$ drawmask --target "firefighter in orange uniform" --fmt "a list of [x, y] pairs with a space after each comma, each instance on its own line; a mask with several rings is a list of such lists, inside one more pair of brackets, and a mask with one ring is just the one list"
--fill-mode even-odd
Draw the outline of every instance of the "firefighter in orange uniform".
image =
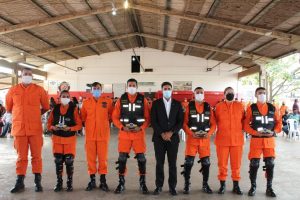
[[67, 178], [67, 187], [66, 191], [71, 192], [73, 189], [72, 185], [73, 181], [73, 175], [74, 167], [73, 165], [76, 152], [76, 131], [81, 130], [82, 124], [78, 110], [74, 104], [70, 103], [70, 95], [68, 91], [61, 91], [60, 96], [60, 100], [61, 104], [55, 105], [49, 117], [48, 122], [47, 128], [52, 131], [52, 147], [53, 153], [55, 160], [56, 169], [57, 183], [54, 189], [55, 192], [60, 192], [63, 188], [63, 181], [62, 177], [63, 173], [63, 162], [66, 166]]
[[240, 195], [243, 194], [239, 187], [241, 162], [243, 150], [244, 141], [243, 128], [243, 123], [245, 112], [243, 106], [240, 102], [234, 101], [234, 91], [232, 87], [227, 87], [224, 91], [225, 101], [221, 102], [216, 105], [215, 114], [217, 125], [217, 131], [215, 141], [216, 148], [218, 160], [218, 164], [219, 170], [218, 178], [220, 181], [220, 188], [218, 192], [220, 194], [224, 194], [226, 189], [225, 183], [228, 169], [227, 168], [228, 160], [230, 156], [231, 171], [233, 183], [233, 193]]
[[275, 106], [270, 103], [266, 103], [266, 88], [260, 87], [255, 90], [255, 95], [257, 99], [257, 103], [251, 105], [247, 110], [245, 122], [244, 127], [245, 131], [251, 135], [250, 150], [248, 157], [250, 161], [250, 168], [249, 173], [250, 175], [251, 187], [248, 193], [249, 196], [254, 196], [256, 191], [256, 180], [261, 154], [263, 154], [265, 164], [264, 169], [266, 173], [267, 184], [266, 195], [270, 197], [276, 197], [276, 195], [272, 188], [272, 184], [274, 168], [275, 150], [275, 140], [274, 136], [281, 132], [282, 122], [278, 110], [276, 110]]
[[191, 170], [193, 166], [195, 157], [198, 152], [200, 159], [198, 163], [201, 162], [202, 167], [200, 171], [203, 175], [203, 185], [202, 189], [204, 193], [212, 194], [212, 190], [210, 188], [208, 184], [210, 163], [210, 136], [215, 132], [216, 128], [216, 123], [212, 109], [208, 103], [204, 101], [204, 89], [200, 87], [196, 87], [194, 91], [195, 101], [190, 101], [190, 102], [186, 109], [184, 120], [183, 128], [188, 137], [186, 144], [184, 169], [182, 173], [185, 179], [184, 194], [189, 194], [190, 178]]
[[[102, 96], [102, 85], [98, 82], [94, 82], [92, 85], [92, 93], [93, 97], [86, 99], [83, 103], [81, 110], [81, 114], [82, 120], [85, 125], [85, 143], [86, 155], [88, 167], [88, 172], [90, 176], [90, 181], [87, 186], [86, 191], [90, 191], [96, 188], [96, 182], [95, 178], [97, 171], [100, 175], [100, 189], [107, 192], [109, 190], [108, 186], [106, 182], [106, 175], [108, 172], [107, 162], [108, 156], [108, 147], [110, 135], [110, 121], [113, 108], [113, 103], [111, 99], [106, 97]], [[98, 160], [98, 168], [97, 165], [97, 158]]]
[[145, 155], [146, 149], [145, 134], [145, 130], [148, 126], [150, 121], [150, 116], [149, 112], [148, 103], [145, 97], [141, 94], [137, 92], [137, 81], [134, 79], [129, 79], [127, 82], [127, 91], [129, 92], [123, 94], [116, 104], [114, 109], [113, 116], [112, 115], [114, 125], [119, 129], [119, 146], [118, 144], [119, 157], [117, 162], [118, 166], [119, 174], [119, 184], [115, 190], [115, 193], [122, 193], [125, 189], [125, 182], [126, 162], [130, 152], [132, 148], [134, 152], [138, 163], [140, 177], [140, 189], [143, 194], [148, 194], [148, 189], [146, 185], [146, 181], [145, 177], [146, 171], [146, 159]]
[[32, 171], [35, 175], [35, 191], [40, 193], [43, 189], [41, 184], [42, 162], [42, 147], [43, 143], [42, 130], [41, 114], [44, 114], [49, 108], [49, 100], [46, 91], [41, 87], [32, 83], [32, 70], [28, 68], [24, 68], [22, 71], [22, 83], [19, 84], [10, 88], [6, 97], [6, 102], [7, 116], [8, 114], [10, 119], [12, 116], [12, 134], [14, 137], [14, 146], [17, 152], [18, 156], [16, 164], [16, 168], [17, 180], [15, 186], [10, 192], [13, 193], [24, 191], [25, 186], [24, 183], [28, 162], [28, 151], [30, 147], [31, 157]]
[[285, 115], [286, 111], [288, 111], [288, 108], [285, 104], [285, 102], [282, 102], [282, 104], [280, 108], [280, 113], [281, 117]]

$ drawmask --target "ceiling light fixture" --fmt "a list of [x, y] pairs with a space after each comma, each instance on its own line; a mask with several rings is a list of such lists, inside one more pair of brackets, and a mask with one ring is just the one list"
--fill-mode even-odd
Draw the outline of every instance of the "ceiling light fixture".
[[112, 14], [114, 17], [117, 13], [117, 9], [116, 8], [112, 8]]
[[114, 17], [117, 13], [117, 10], [115, 6], [114, 2], [111, 2], [112, 8], [112, 14]]
[[129, 6], [128, 0], [124, 0], [124, 7], [126, 10]]
[[267, 32], [266, 31], [265, 36], [270, 36], [274, 33], [271, 31]]

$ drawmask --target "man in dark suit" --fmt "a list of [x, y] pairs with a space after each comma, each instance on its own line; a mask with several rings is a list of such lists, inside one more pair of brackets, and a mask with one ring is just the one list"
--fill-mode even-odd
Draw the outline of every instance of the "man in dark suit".
[[183, 110], [180, 102], [172, 99], [172, 85], [168, 82], [164, 82], [161, 87], [163, 92], [163, 97], [153, 102], [151, 113], [151, 121], [154, 132], [152, 140], [154, 143], [155, 154], [156, 160], [156, 188], [154, 191], [154, 195], [158, 195], [162, 191], [162, 187], [164, 182], [164, 168], [165, 154], [167, 153], [168, 158], [169, 170], [169, 191], [171, 195], [177, 195], [176, 189], [177, 179], [177, 168], [176, 164], [179, 142], [179, 136], [178, 131], [182, 128], [184, 115], [183, 114]]

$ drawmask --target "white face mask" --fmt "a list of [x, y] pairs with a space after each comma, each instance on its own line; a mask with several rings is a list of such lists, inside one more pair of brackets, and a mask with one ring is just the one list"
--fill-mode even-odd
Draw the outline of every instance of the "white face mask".
[[261, 103], [265, 103], [266, 101], [266, 95], [265, 94], [261, 94], [257, 96], [257, 101]]
[[128, 87], [128, 89], [127, 90], [130, 95], [134, 95], [136, 93], [137, 89], [136, 87]]
[[195, 100], [201, 102], [204, 100], [204, 94], [195, 94]]
[[70, 98], [61, 98], [61, 102], [63, 105], [67, 105], [70, 101]]
[[30, 84], [32, 81], [32, 76], [22, 76], [22, 83], [26, 84]]

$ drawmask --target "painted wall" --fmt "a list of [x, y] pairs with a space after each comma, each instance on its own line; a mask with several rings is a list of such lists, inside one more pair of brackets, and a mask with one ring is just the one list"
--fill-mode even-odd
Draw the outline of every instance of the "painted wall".
[[153, 68], [154, 72], [134, 74], [131, 73], [131, 56], [134, 55], [132, 50], [103, 54], [99, 56], [92, 56], [81, 58], [77, 60], [72, 60], [61, 62], [60, 64], [76, 69], [79, 67], [83, 67], [83, 71], [75, 72], [52, 64], [44, 66], [48, 73], [48, 79], [45, 83], [45, 87], [51, 94], [57, 90], [55, 85], [62, 81], [66, 81], [70, 83], [72, 91], [80, 91], [86, 89], [86, 84], [96, 81], [106, 84], [104, 89], [109, 93], [112, 89], [112, 84], [121, 83], [126, 83], [127, 79], [131, 78], [135, 78], [139, 81], [146, 82], [154, 82], [154, 86], [140, 86], [138, 91], [149, 92], [150, 90], [153, 92], [160, 89], [160, 84], [164, 81], [192, 81], [193, 89], [197, 86], [202, 86], [208, 91], [223, 91], [224, 87], [231, 86], [237, 90], [238, 85], [237, 78], [237, 73], [239, 69], [232, 71], [229, 70], [235, 69], [238, 65], [232, 65], [223, 63], [210, 72], [206, 72], [206, 67], [212, 67], [218, 64], [218, 61], [208, 60], [190, 56], [186, 56], [179, 54], [168, 52], [163, 52], [158, 50], [146, 48], [135, 49], [136, 54], [141, 56], [141, 63], [144, 68]]

